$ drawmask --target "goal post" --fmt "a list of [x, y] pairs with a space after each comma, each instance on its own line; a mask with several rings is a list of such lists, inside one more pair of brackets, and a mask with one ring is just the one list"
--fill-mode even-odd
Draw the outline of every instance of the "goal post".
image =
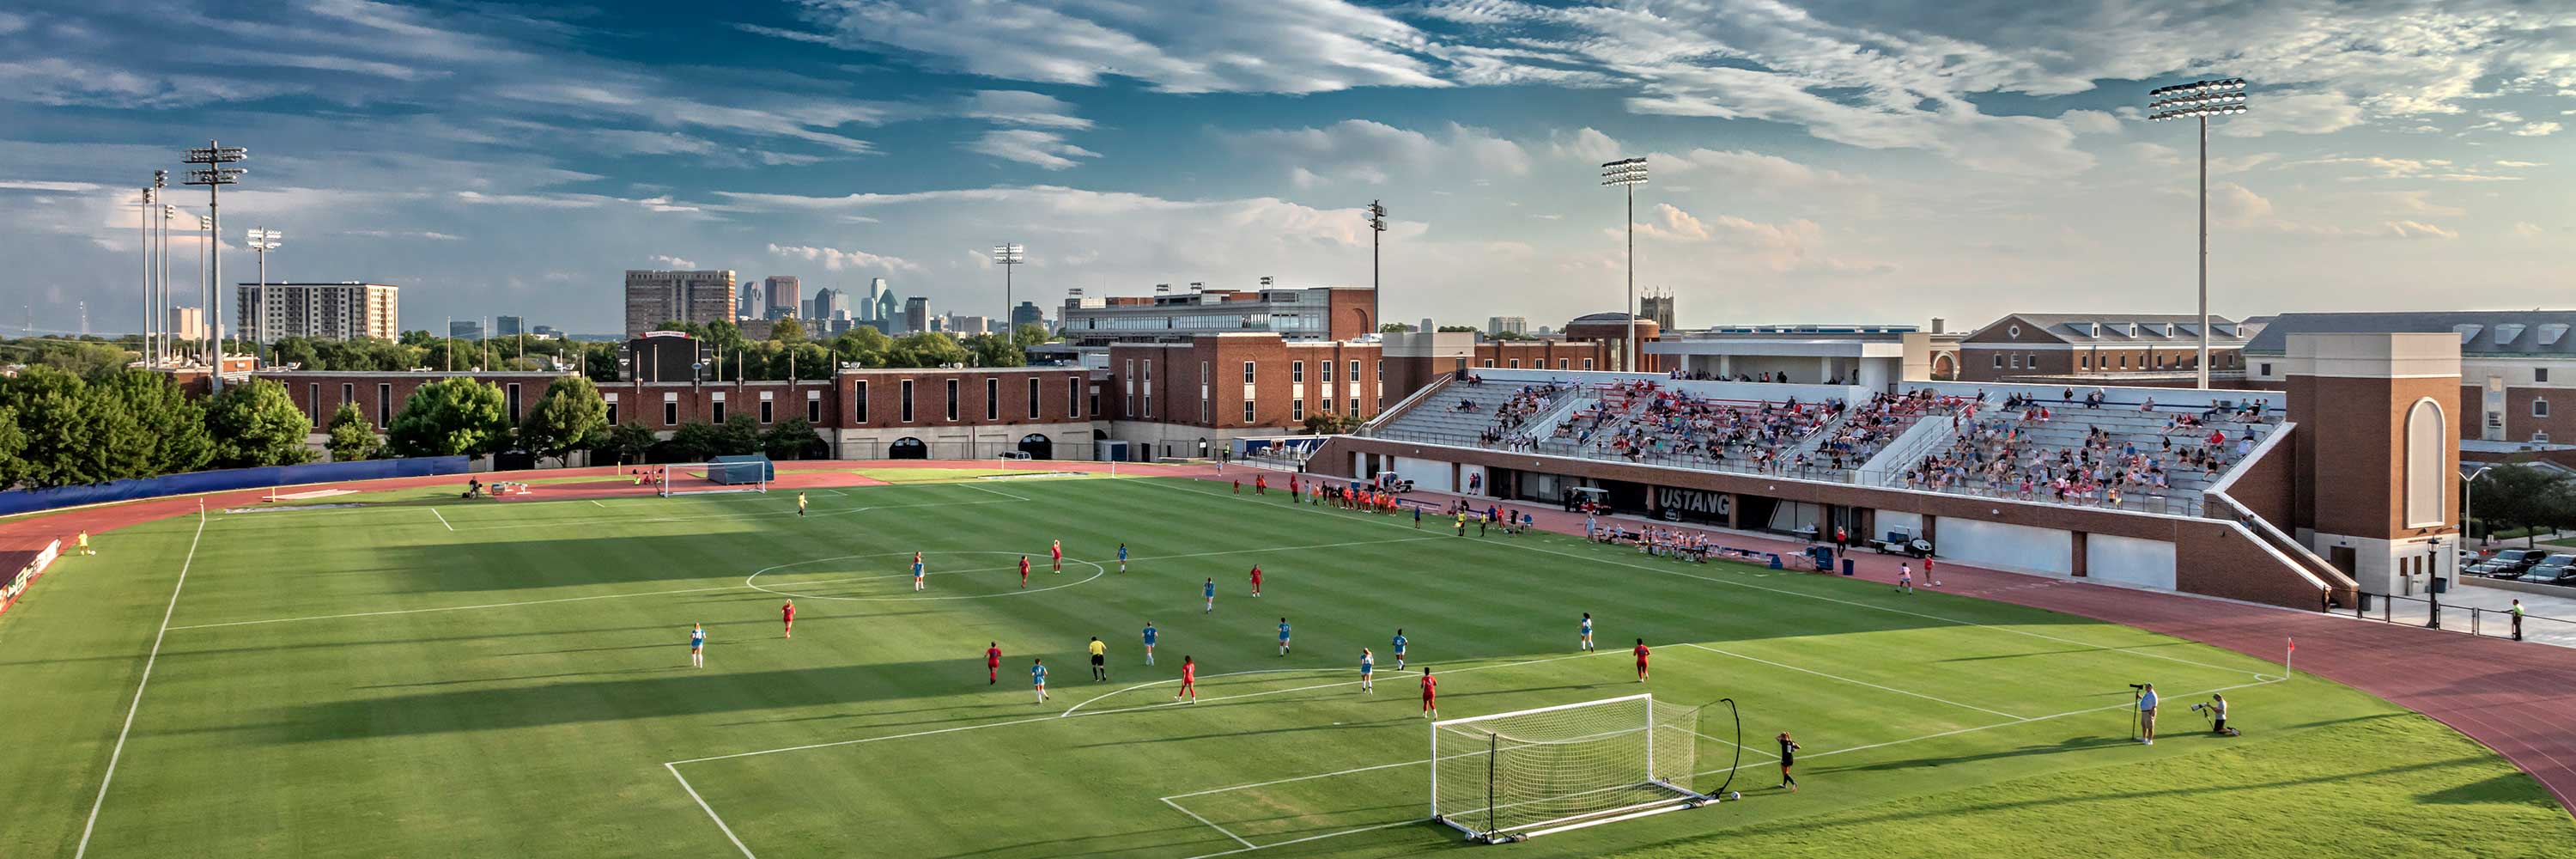
[[1430, 726], [1432, 817], [1478, 841], [1497, 843], [1699, 806], [1713, 799], [1692, 789], [1696, 769], [1699, 708], [1657, 703], [1649, 693], [1436, 722]]
[[663, 497], [699, 494], [743, 492], [765, 493], [774, 475], [774, 466], [765, 456], [721, 457], [709, 462], [656, 466], [660, 477], [656, 493]]

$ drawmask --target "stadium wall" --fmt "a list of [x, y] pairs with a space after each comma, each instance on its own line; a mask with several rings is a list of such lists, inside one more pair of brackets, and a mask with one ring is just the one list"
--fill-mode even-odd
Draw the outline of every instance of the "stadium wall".
[[30, 559], [15, 569], [0, 570], [0, 613], [4, 613], [18, 601], [35, 580], [40, 578], [54, 560], [59, 557], [62, 541], [57, 538], [33, 554]]
[[198, 472], [80, 486], [0, 492], [0, 516], [80, 506], [186, 494], [371, 479], [467, 473], [471, 460], [466, 456], [368, 460]]

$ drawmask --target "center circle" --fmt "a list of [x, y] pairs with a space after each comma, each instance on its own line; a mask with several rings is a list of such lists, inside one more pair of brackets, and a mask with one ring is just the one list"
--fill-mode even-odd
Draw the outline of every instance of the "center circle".
[[[1065, 564], [1091, 567], [1094, 572], [1087, 577], [1046, 587], [981, 594], [908, 594], [893, 596], [832, 596], [764, 586], [758, 580], [762, 575], [804, 566], [833, 562], [889, 557], [909, 557], [913, 552], [882, 552], [817, 558], [775, 565], [757, 570], [745, 578], [745, 585], [753, 589], [796, 598], [839, 601], [915, 601], [984, 599], [1033, 594], [1085, 584], [1106, 574], [1106, 569], [1099, 563], [1066, 557]], [[926, 559], [950, 556], [989, 555], [1026, 558], [1027, 553], [985, 550], [923, 552]], [[909, 565], [905, 564], [901, 571], [888, 573], [855, 573], [834, 581], [843, 582], [874, 579], [910, 579]], [[943, 573], [935, 567], [927, 570], [927, 577], [934, 587], [942, 575], [960, 575], [955, 571]], [[971, 569], [963, 572], [1005, 572], [1017, 569], [1015, 563], [1008, 566]]]

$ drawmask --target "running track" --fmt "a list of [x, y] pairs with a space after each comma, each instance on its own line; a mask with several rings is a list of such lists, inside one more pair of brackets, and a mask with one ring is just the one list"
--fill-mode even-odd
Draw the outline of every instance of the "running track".
[[[2565, 808], [2576, 807], [2576, 668], [2576, 649], [2522, 643], [2210, 599], [1943, 564], [1939, 566], [1944, 592], [2039, 608], [2146, 629], [2267, 659], [2281, 657], [2285, 636], [2300, 641], [2297, 669], [2358, 688], [2434, 718], [2502, 754], [2541, 782]], [[47, 541], [184, 515], [198, 510], [261, 504], [267, 490], [244, 490], [86, 508], [0, 520], [0, 564], [20, 565]], [[881, 484], [849, 471], [859, 467], [993, 468], [989, 461], [779, 462], [780, 489], [855, 487]], [[617, 475], [614, 467], [389, 479], [329, 485], [370, 491], [425, 486], [463, 487], [464, 480]], [[649, 495], [653, 487], [612, 481], [538, 486], [529, 501]], [[1220, 478], [1205, 466], [1118, 465], [1127, 474], [1230, 480], [1264, 473], [1283, 490], [1286, 473], [1242, 468]], [[1583, 517], [1551, 507], [1513, 506], [1532, 515], [1541, 530], [1580, 535]], [[1892, 583], [1899, 558], [1859, 552], [1851, 555], [1860, 578]], [[1800, 541], [1729, 533], [1724, 544], [1793, 554], [1806, 546]], [[1109, 471], [1107, 463], [1049, 461], [1028, 466], [1066, 471]], [[1418, 491], [1411, 498], [1444, 504], [1458, 496]], [[41, 600], [41, 582], [27, 596]]]

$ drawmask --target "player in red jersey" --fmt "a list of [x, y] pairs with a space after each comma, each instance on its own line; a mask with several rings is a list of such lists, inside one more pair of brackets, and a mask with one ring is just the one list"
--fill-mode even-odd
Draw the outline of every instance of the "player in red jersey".
[[1062, 572], [1063, 553], [1060, 539], [1053, 541], [1050, 551], [1051, 555], [1052, 570], [1058, 573]]
[[795, 613], [795, 609], [791, 599], [782, 606], [782, 619], [785, 630], [785, 638], [792, 638], [792, 630]]
[[1024, 555], [1019, 559], [1018, 570], [1020, 577], [1020, 588], [1026, 588], [1027, 584], [1027, 580], [1030, 573], [1031, 565], [1028, 556]]
[[1257, 598], [1261, 596], [1261, 588], [1263, 575], [1260, 567], [1256, 564], [1250, 571], [1250, 581], [1252, 596]]
[[1423, 671], [1420, 682], [1423, 714], [1427, 718], [1436, 718], [1437, 711], [1436, 704], [1436, 690], [1437, 682], [1427, 666]]
[[1266, 495], [1267, 484], [1266, 475], [1256, 475], [1255, 487], [1257, 495]]
[[992, 642], [985, 653], [988, 669], [988, 685], [998, 683], [998, 667], [1002, 658], [1002, 652], [998, 647], [998, 642]]
[[1642, 683], [1647, 681], [1650, 649], [1640, 637], [1632, 651], [1635, 657], [1635, 664], [1638, 682]]
[[1235, 495], [1240, 495], [1241, 489], [1241, 482], [1239, 478], [1236, 478], [1231, 481], [1232, 488]]
[[1174, 699], [1178, 701], [1186, 697], [1189, 702], [1194, 704], [1197, 699], [1195, 684], [1195, 664], [1192, 657], [1185, 654], [1180, 689]]

